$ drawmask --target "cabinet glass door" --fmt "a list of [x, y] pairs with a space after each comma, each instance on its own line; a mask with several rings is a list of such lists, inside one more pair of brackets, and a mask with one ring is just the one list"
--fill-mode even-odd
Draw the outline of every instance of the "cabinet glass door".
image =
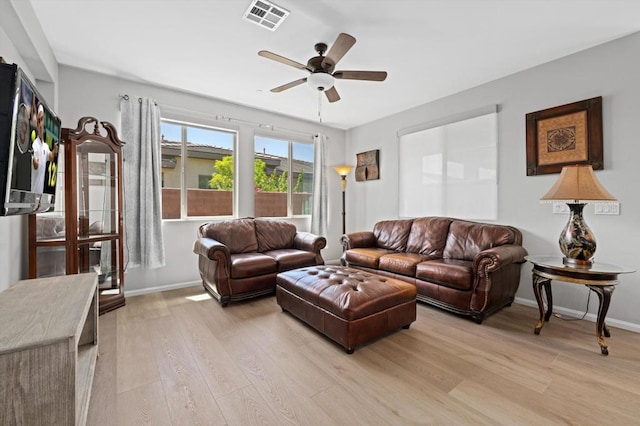
[[118, 175], [119, 153], [113, 152], [108, 145], [98, 141], [88, 140], [78, 144], [76, 149], [77, 179], [78, 245], [78, 272], [94, 272], [98, 274], [99, 286], [101, 295], [108, 296], [118, 295], [122, 291], [121, 278], [122, 266], [119, 254], [122, 249], [121, 244], [119, 224], [120, 208], [118, 204]]

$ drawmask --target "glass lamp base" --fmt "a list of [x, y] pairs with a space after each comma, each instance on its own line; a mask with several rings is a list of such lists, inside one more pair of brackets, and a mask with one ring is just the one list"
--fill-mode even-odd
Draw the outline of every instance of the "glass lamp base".
[[592, 265], [591, 259], [592, 259], [596, 250], [596, 243], [594, 235], [584, 220], [583, 213], [584, 203], [567, 203], [570, 209], [570, 215], [569, 220], [560, 235], [559, 240], [560, 249], [564, 256], [563, 263], [568, 266], [575, 268], [582, 268], [589, 269]]
[[589, 260], [574, 259], [565, 257], [563, 257], [563, 264], [571, 267], [576, 268], [588, 269], [592, 266], [592, 262]]

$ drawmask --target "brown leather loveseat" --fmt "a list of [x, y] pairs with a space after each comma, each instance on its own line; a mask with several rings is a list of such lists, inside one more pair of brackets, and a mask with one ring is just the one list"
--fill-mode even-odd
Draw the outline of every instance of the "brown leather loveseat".
[[243, 218], [206, 223], [200, 226], [193, 250], [198, 256], [199, 269], [204, 288], [212, 294], [224, 308], [229, 302], [245, 299], [275, 292], [276, 275], [281, 272], [308, 266], [325, 264], [320, 252], [326, 245], [326, 238], [306, 232], [297, 232], [295, 225], [282, 221], [263, 219]]
[[522, 246], [522, 236], [519, 230], [511, 226], [480, 223], [444, 217], [426, 217], [422, 218], [381, 221], [375, 224], [373, 231], [345, 234], [341, 240], [344, 250], [341, 260], [343, 265], [403, 280], [417, 286], [417, 300], [470, 317], [478, 323], [493, 312], [512, 303], [519, 284], [521, 265], [527, 252]]

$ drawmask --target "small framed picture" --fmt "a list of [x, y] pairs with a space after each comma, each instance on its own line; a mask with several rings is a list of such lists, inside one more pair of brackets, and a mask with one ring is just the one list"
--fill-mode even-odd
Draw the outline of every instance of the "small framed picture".
[[559, 173], [564, 165], [581, 164], [591, 164], [594, 170], [603, 170], [602, 96], [526, 114], [526, 150], [527, 176], [543, 174]]
[[379, 171], [379, 150], [373, 150], [369, 151], [356, 154], [357, 158], [357, 163], [355, 173], [356, 182], [357, 181], [376, 180], [380, 178]]

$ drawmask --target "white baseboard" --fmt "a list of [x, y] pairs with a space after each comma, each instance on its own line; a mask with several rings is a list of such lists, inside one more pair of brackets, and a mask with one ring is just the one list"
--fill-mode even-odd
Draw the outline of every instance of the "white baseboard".
[[187, 282], [183, 283], [171, 284], [162, 286], [158, 286], [140, 289], [125, 291], [125, 296], [128, 297], [153, 293], [171, 290], [195, 286], [202, 286], [202, 281], [198, 280], [198, 281]]
[[[640, 324], [637, 324], [619, 320], [614, 318], [606, 317], [606, 325], [638, 333], [640, 333]], [[575, 318], [581, 318], [584, 312], [574, 310], [554, 305], [553, 308], [553, 312]], [[519, 298], [516, 297], [514, 302], [523, 305], [533, 307], [538, 309], [538, 305], [536, 301], [527, 299]], [[597, 314], [587, 313], [584, 319], [595, 323], [597, 319]]]

